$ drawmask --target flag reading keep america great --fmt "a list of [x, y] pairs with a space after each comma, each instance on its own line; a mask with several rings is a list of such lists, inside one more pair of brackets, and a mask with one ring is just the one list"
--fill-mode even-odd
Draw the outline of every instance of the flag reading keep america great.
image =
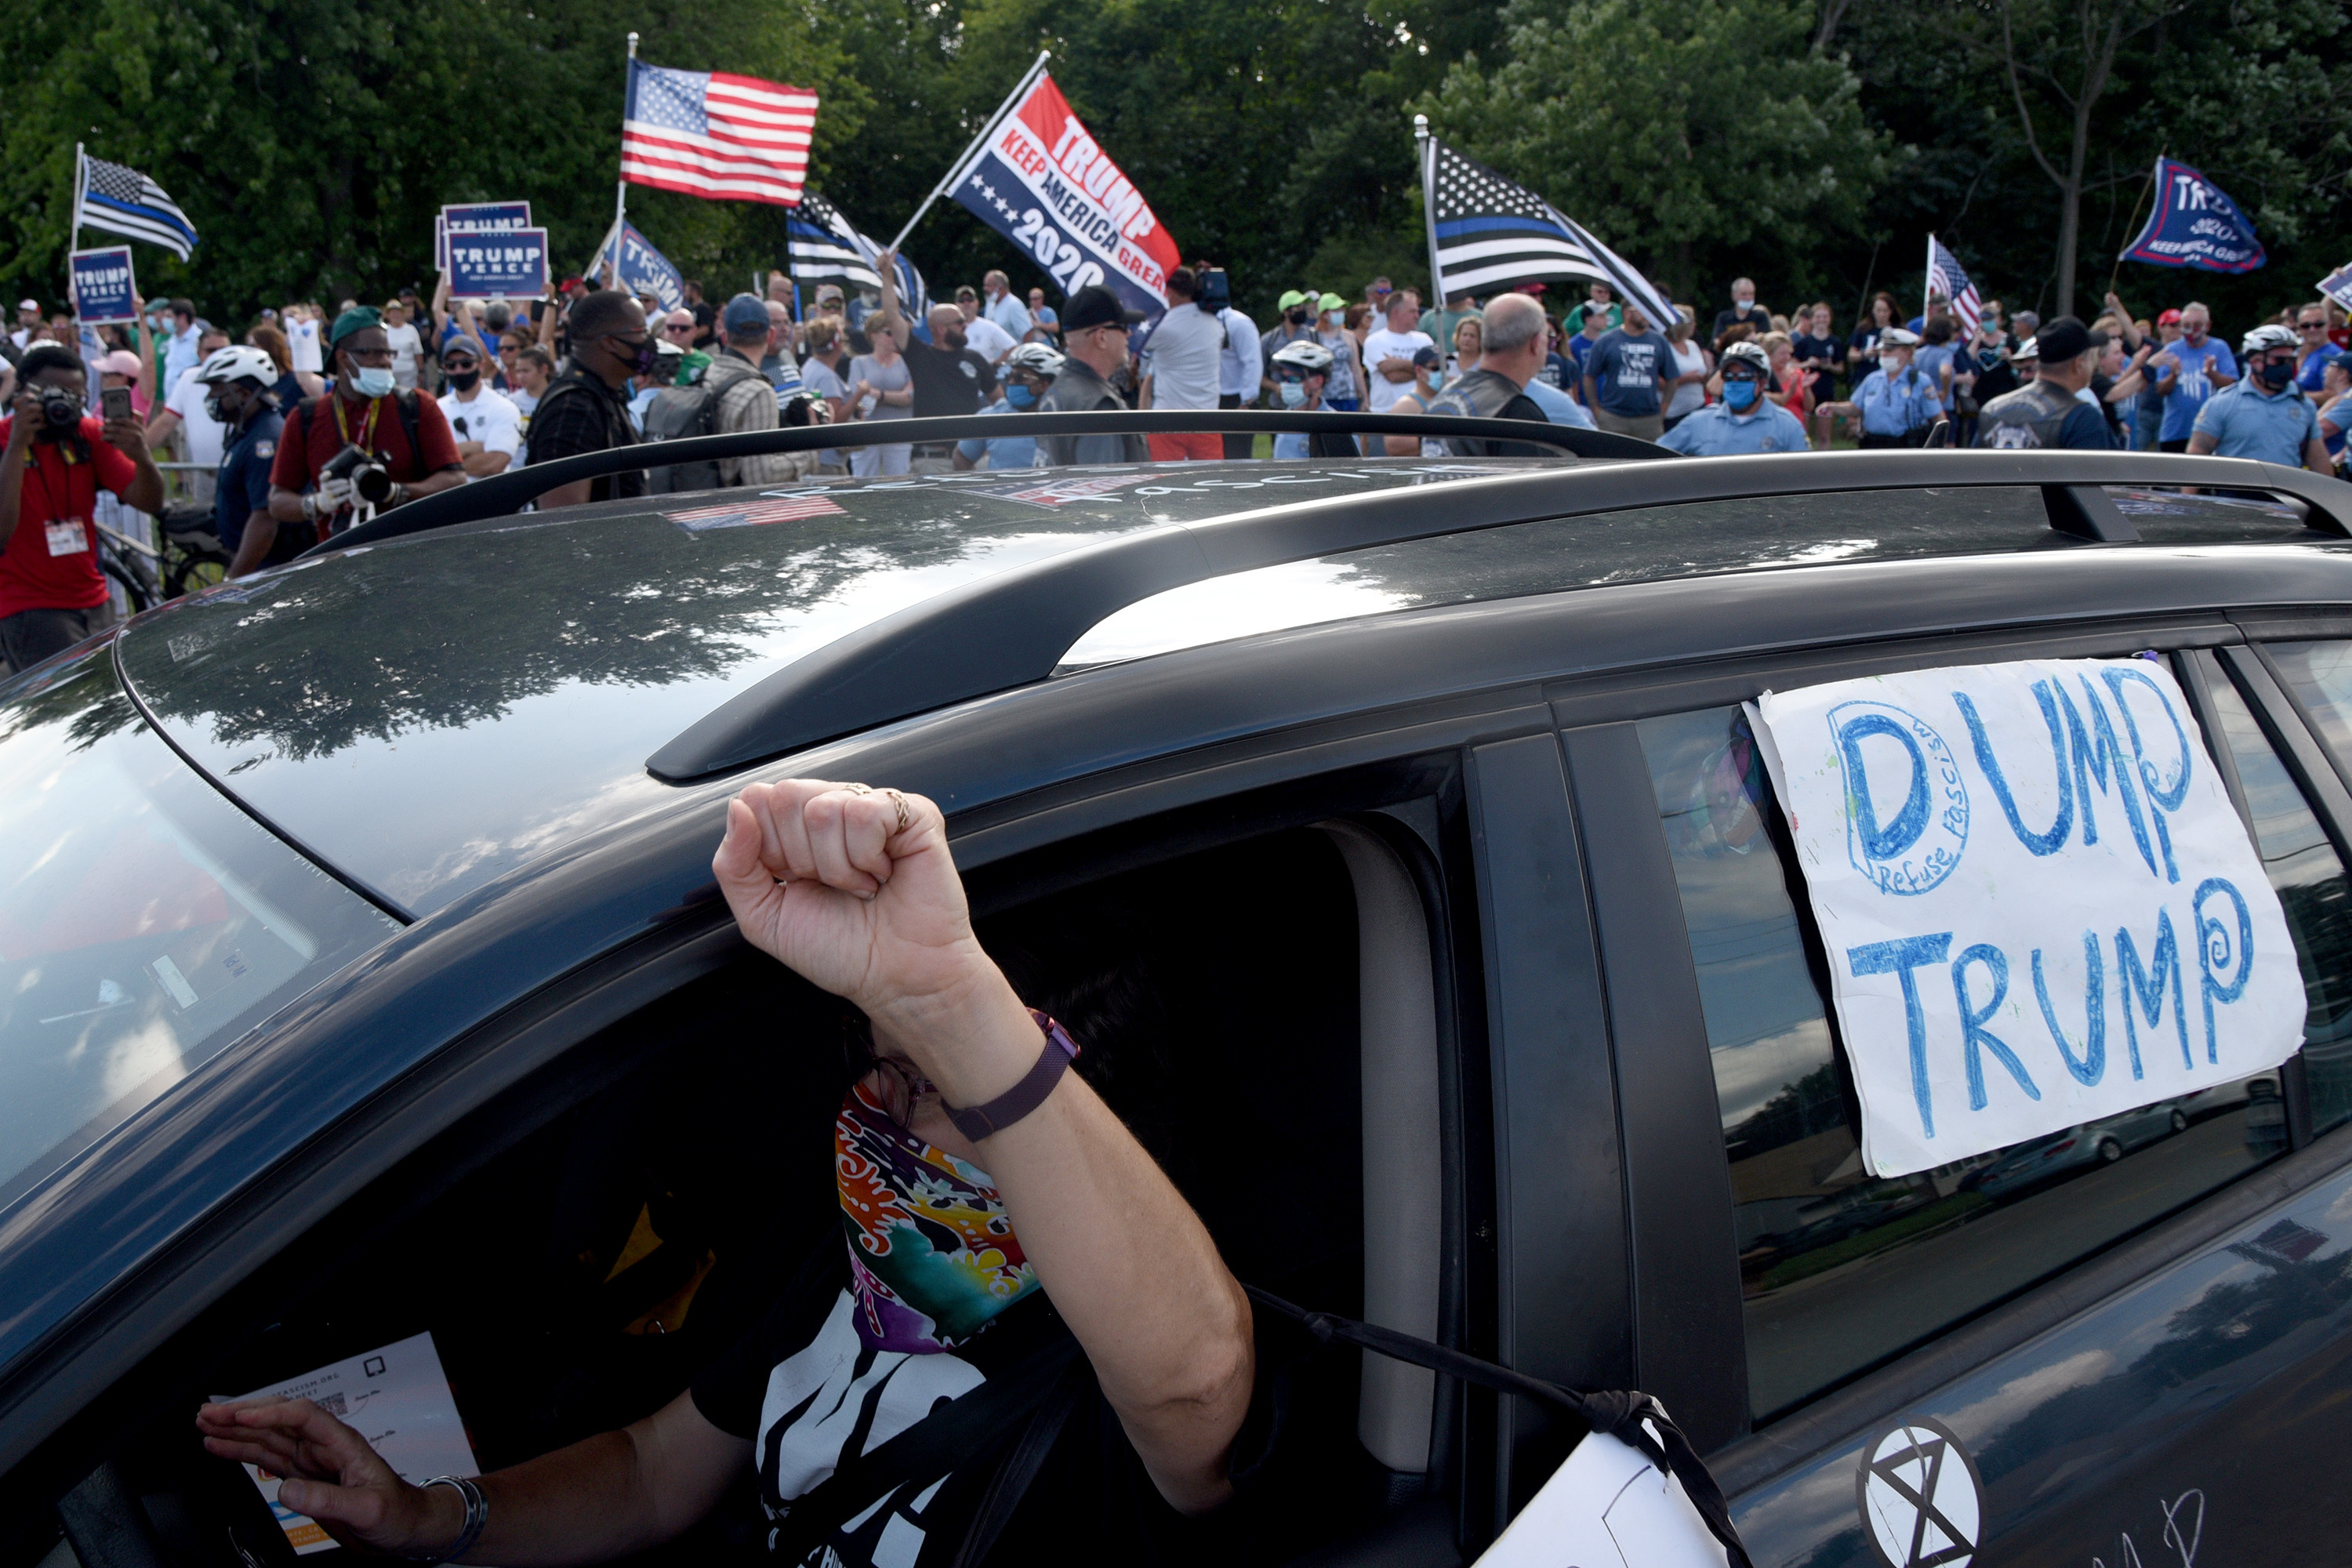
[[1445, 299], [1465, 293], [1487, 295], [1520, 283], [1570, 279], [1597, 279], [1609, 283], [1621, 297], [1638, 303], [1661, 330], [1680, 319], [1670, 303], [1639, 271], [1533, 191], [1507, 180], [1433, 137], [1424, 146], [1424, 192], [1439, 287]]
[[728, 73], [675, 70], [632, 60], [623, 135], [621, 170], [625, 181], [714, 199], [745, 200], [790, 206], [800, 202], [819, 98], [811, 90]]

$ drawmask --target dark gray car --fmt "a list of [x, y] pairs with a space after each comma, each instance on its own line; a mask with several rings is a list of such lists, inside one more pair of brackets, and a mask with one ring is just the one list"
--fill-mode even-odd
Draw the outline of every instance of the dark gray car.
[[[775, 1195], [823, 1182], [837, 1063], [811, 995], [739, 942], [708, 868], [727, 800], [747, 779], [831, 775], [922, 790], [945, 806], [986, 940], [1043, 989], [1110, 974], [1151, 991], [1188, 1045], [1155, 1144], [1244, 1280], [1574, 1385], [1657, 1394], [1710, 1460], [1757, 1563], [2329, 1562], [2351, 1492], [2337, 1424], [2352, 1366], [2352, 1061], [2318, 1047], [2242, 1099], [2053, 1187], [1994, 1202], [1957, 1171], [1888, 1181], [1866, 1173], [1812, 927], [1738, 704], [1770, 688], [1949, 663], [2154, 652], [2177, 671], [2284, 902], [2324, 1043], [2352, 1006], [2352, 489], [2248, 462], [2084, 454], [1872, 453], [1684, 462], [1318, 460], [849, 481], [594, 505], [375, 539], [167, 606], [0, 689], [0, 1459], [5, 1568], [284, 1564], [293, 1548], [244, 1477], [194, 1448], [191, 1406], [428, 1331], [485, 1469], [645, 1413], [727, 1345], [776, 1287]], [[1264, 1560], [1438, 1564], [1475, 1558], [1574, 1441], [1542, 1408], [1334, 1352], [1301, 1375], [1289, 1409], [1317, 1456]], [[719, 1520], [656, 1556], [680, 1563], [757, 1550]]]

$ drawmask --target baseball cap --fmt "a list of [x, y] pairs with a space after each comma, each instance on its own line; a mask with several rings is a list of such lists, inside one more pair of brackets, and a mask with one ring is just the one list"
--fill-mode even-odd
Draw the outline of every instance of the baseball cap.
[[328, 346], [331, 350], [345, 338], [360, 331], [382, 326], [382, 313], [373, 306], [355, 306], [338, 316], [329, 331]]
[[1307, 302], [1309, 297], [1303, 291], [1297, 289], [1289, 289], [1280, 295], [1277, 303], [1277, 309], [1285, 312], [1294, 306]]
[[2179, 323], [2182, 318], [2182, 311], [2179, 309], [2168, 309], [2160, 313], [2157, 319], [2157, 323], [2160, 326]]
[[743, 292], [731, 297], [727, 303], [721, 319], [724, 331], [730, 336], [768, 331], [772, 324], [765, 301], [751, 293]]
[[1345, 309], [1347, 302], [1342, 297], [1335, 293], [1327, 292], [1320, 294], [1318, 309], [1323, 312]]
[[142, 374], [142, 363], [138, 355], [126, 350], [115, 350], [101, 358], [96, 363], [102, 372], [135, 378]]
[[1433, 346], [1421, 348], [1413, 354], [1412, 363], [1416, 365], [1433, 369], [1442, 367], [1444, 360], [1438, 350]]
[[1918, 335], [1906, 329], [1899, 327], [1890, 327], [1881, 332], [1877, 341], [1879, 347], [1916, 347], [1922, 342]]
[[20, 310], [29, 310], [37, 311], [39, 308], [38, 302], [31, 299], [26, 299], [19, 301], [17, 308]]
[[2036, 335], [2038, 359], [2043, 363], [2063, 363], [2074, 359], [2093, 347], [2092, 335], [2086, 326], [2075, 316], [2062, 316], [2041, 325]]
[[1074, 332], [1108, 325], [1132, 325], [1143, 320], [1140, 312], [1127, 310], [1108, 288], [1097, 284], [1084, 287], [1069, 297], [1062, 312], [1062, 323], [1065, 332]]
[[834, 283], [826, 283], [816, 286], [815, 299], [821, 303], [828, 300], [838, 302], [844, 299], [844, 293], [840, 285]]

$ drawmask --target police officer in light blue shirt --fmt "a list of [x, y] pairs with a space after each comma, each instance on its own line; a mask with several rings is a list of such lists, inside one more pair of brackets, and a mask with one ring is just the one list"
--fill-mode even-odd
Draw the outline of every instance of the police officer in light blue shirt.
[[[983, 416], [1033, 412], [1064, 368], [1065, 355], [1045, 343], [1021, 343], [1006, 355], [1003, 395], [998, 401], [980, 411]], [[1036, 441], [1033, 436], [966, 439], [957, 444], [952, 465], [958, 470], [974, 468], [984, 457], [991, 471], [1030, 469], [1037, 466]]]
[[1565, 391], [1543, 380], [1539, 374], [1522, 389], [1526, 396], [1542, 409], [1552, 423], [1585, 429], [1597, 429], [1597, 425], [1589, 413]]
[[1664, 433], [1660, 444], [1686, 456], [1715, 456], [1807, 451], [1810, 446], [1801, 421], [1766, 395], [1771, 370], [1768, 353], [1759, 344], [1746, 340], [1728, 346], [1720, 363], [1724, 401], [1698, 408]]
[[1864, 432], [1860, 444], [1865, 449], [1919, 446], [1926, 431], [1944, 412], [1934, 381], [1911, 363], [1920, 339], [1904, 328], [1889, 328], [1881, 332], [1874, 350], [1879, 363], [1856, 388], [1850, 403], [1828, 405], [1832, 409], [1859, 416]]
[[2332, 471], [2315, 409], [2296, 384], [2298, 340], [2292, 329], [2273, 323], [2253, 329], [2242, 342], [2244, 378], [2210, 395], [2197, 416], [2187, 450], [2191, 454], [2245, 458], [2291, 467], [2305, 467], [2324, 474]]

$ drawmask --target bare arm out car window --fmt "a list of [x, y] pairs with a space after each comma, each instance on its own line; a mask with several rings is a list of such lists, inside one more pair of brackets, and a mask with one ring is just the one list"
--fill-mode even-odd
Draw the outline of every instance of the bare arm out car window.
[[0, 708], [0, 1205], [5, 1205], [262, 1018], [400, 928], [229, 805], [143, 724], [101, 658], [20, 687]]
[[2241, 1174], [2287, 1147], [2275, 1074], [2147, 1107], [1907, 1177], [1877, 1179], [1863, 1167], [1851, 1078], [1833, 1043], [1828, 1008], [1807, 953], [1801, 895], [1784, 870], [1782, 829], [1741, 710], [1727, 708], [1643, 721], [1639, 727], [1674, 864], [1707, 1027], [1736, 1211], [1752, 1416], [1761, 1423], [1954, 1325]]
[[[2240, 778], [2263, 865], [2281, 900], [2296, 947], [2309, 1000], [2305, 1039], [2314, 1131], [2323, 1131], [2352, 1117], [2352, 898], [2344, 867], [2323, 828], [2237, 689], [2218, 676], [2210, 682], [2219, 721]], [[2315, 714], [2321, 710], [2311, 691], [2298, 684], [2297, 692]], [[2325, 644], [2312, 648], [2340, 652], [2347, 645]], [[2279, 663], [2294, 676], [2298, 668], [2284, 657]]]

